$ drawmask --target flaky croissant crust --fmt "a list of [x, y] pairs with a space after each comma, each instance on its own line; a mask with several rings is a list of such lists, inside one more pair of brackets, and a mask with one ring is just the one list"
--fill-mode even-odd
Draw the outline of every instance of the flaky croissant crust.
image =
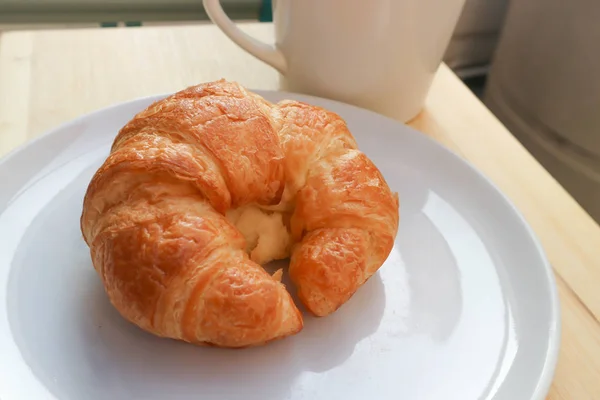
[[[398, 227], [398, 195], [392, 192], [377, 167], [358, 148], [344, 121], [338, 115], [318, 107], [291, 100], [273, 104], [236, 83], [222, 80], [188, 88], [154, 103], [134, 117], [119, 131], [107, 159], [93, 176], [84, 199], [80, 226], [93, 263], [111, 302], [124, 318], [155, 335], [201, 344], [229, 347], [258, 345], [300, 332], [303, 324], [302, 316], [277, 274], [270, 276], [258, 263], [290, 256], [289, 275], [304, 306], [315, 315], [324, 316], [336, 311], [382, 265], [392, 249]], [[251, 211], [280, 222], [280, 231], [269, 228], [253, 239], [235, 226]], [[254, 229], [252, 221], [244, 229]]]

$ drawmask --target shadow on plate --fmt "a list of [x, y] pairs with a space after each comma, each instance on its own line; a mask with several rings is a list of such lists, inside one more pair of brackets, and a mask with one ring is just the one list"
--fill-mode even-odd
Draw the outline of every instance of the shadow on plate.
[[126, 392], [130, 398], [163, 398], [176, 393], [182, 398], [193, 398], [192, 394], [200, 392], [208, 398], [251, 399], [285, 398], [296, 378], [305, 371], [320, 372], [335, 368], [352, 355], [355, 345], [377, 329], [385, 306], [384, 290], [379, 276], [375, 276], [339, 311], [326, 318], [305, 317], [305, 328], [297, 335], [261, 347], [242, 349], [223, 349], [198, 347], [173, 340], [157, 338], [140, 330], [123, 319], [109, 303], [100, 284], [94, 282], [94, 295], [86, 302], [80, 304], [79, 315], [89, 317], [79, 319], [78, 329], [81, 336], [93, 341], [94, 345], [81, 349], [84, 357], [104, 376], [103, 382], [112, 384], [105, 386], [120, 389], [103, 393], [111, 398], [120, 398]]

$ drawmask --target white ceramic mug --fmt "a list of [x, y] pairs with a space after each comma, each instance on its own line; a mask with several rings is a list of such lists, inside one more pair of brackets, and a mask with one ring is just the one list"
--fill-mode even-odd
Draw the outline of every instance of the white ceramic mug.
[[407, 121], [415, 117], [421, 110], [434, 75], [441, 61], [461, 12], [465, 0], [273, 0], [273, 16], [275, 31], [275, 46], [260, 42], [241, 31], [225, 14], [218, 0], [203, 0], [204, 7], [211, 20], [233, 41], [248, 52], [278, 70], [281, 74], [280, 85], [283, 90], [314, 95], [353, 104], [402, 121]]

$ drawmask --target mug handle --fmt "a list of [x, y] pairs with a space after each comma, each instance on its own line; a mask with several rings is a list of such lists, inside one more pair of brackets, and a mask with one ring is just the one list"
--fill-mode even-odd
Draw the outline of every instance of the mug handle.
[[245, 33], [227, 16], [222, 7], [219, 0], [203, 0], [203, 5], [208, 16], [225, 34], [226, 36], [243, 49], [258, 59], [268, 64], [283, 74], [286, 72], [287, 66], [285, 58], [282, 52], [274, 47], [258, 40]]

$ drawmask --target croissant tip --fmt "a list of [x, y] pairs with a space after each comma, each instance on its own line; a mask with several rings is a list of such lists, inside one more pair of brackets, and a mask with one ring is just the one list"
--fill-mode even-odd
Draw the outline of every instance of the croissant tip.
[[281, 282], [283, 274], [283, 269], [279, 268], [281, 269], [279, 269], [273, 273], [272, 278], [277, 281], [280, 282]]

